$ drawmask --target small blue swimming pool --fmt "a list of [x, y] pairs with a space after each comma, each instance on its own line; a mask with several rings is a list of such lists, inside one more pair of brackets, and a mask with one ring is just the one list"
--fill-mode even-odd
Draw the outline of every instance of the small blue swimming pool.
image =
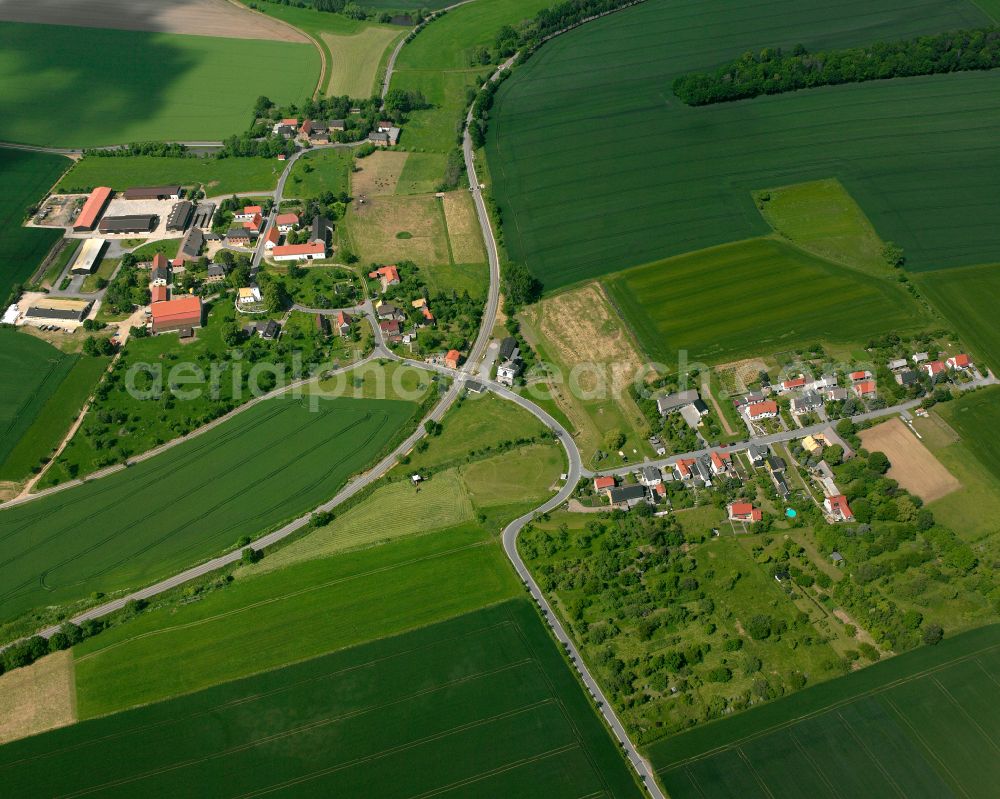
[[797, 515], [797, 510], [790, 508], [786, 508], [785, 515], [789, 518], [795, 518]]

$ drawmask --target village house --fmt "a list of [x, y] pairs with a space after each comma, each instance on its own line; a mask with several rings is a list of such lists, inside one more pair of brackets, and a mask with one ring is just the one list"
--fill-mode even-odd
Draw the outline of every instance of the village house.
[[225, 237], [228, 244], [245, 247], [249, 245], [257, 237], [251, 231], [245, 228], [240, 227], [238, 228], [231, 228], [227, 233]]
[[746, 413], [748, 418], [753, 421], [777, 417], [779, 413], [777, 403], [772, 400], [766, 400], [751, 404], [746, 407]]
[[215, 262], [208, 265], [205, 281], [206, 283], [213, 284], [223, 282], [227, 276], [227, 269], [226, 265], [220, 262]]
[[954, 370], [960, 370], [962, 371], [969, 370], [974, 366], [969, 355], [965, 354], [959, 354], [946, 359], [946, 363], [949, 369]]
[[916, 385], [919, 381], [919, 373], [912, 369], [905, 369], [895, 373], [895, 379], [898, 385], [905, 387]]
[[873, 398], [877, 395], [876, 383], [871, 380], [864, 380], [853, 385], [852, 390], [858, 398], [863, 399]]
[[849, 377], [853, 383], [870, 380], [872, 377], [872, 373], [867, 370], [858, 370], [850, 373]]
[[445, 354], [443, 361], [444, 365], [449, 368], [454, 369], [458, 369], [462, 356], [457, 350], [452, 349]]
[[522, 369], [520, 353], [516, 340], [512, 337], [505, 337], [500, 343], [498, 355], [500, 362], [497, 368], [497, 382], [511, 388]]
[[920, 353], [916, 353], [911, 356], [911, 359], [914, 364], [919, 364], [925, 362], [929, 360], [929, 352], [921, 352]]
[[822, 397], [817, 393], [813, 391], [807, 391], [804, 395], [791, 399], [790, 410], [793, 415], [800, 415], [817, 411], [823, 408], [824, 404]]
[[850, 395], [847, 389], [840, 387], [835, 387], [827, 390], [825, 396], [827, 401], [831, 401], [832, 402], [837, 401], [844, 402]]
[[278, 214], [275, 219], [275, 224], [279, 232], [286, 233], [290, 231], [299, 225], [299, 216], [292, 212]]
[[763, 445], [751, 444], [746, 452], [752, 466], [757, 467], [762, 466], [766, 461], [770, 454], [768, 447]]
[[789, 379], [782, 381], [779, 385], [779, 393], [787, 393], [791, 391], [804, 388], [807, 382], [807, 378], [801, 375], [798, 377]]
[[909, 362], [904, 358], [894, 359], [889, 361], [887, 365], [890, 371], [895, 371], [906, 368]]
[[273, 340], [278, 338], [281, 330], [280, 325], [273, 320], [259, 320], [248, 323], [242, 328], [244, 333], [249, 336], [258, 335], [261, 339], [268, 340]]
[[638, 480], [640, 484], [649, 487], [653, 487], [662, 483], [663, 479], [662, 471], [657, 467], [648, 465], [641, 468], [638, 473]]
[[276, 226], [271, 226], [268, 230], [264, 237], [264, 245], [266, 250], [271, 251], [277, 246], [280, 240], [280, 234]]
[[827, 374], [806, 383], [803, 387], [806, 392], [821, 392], [829, 388], [837, 386], [837, 376], [832, 374]]
[[169, 266], [166, 265], [166, 260], [164, 257], [164, 265], [159, 266], [155, 266], [151, 269], [150, 276], [150, 284], [152, 287], [169, 285], [171, 281], [171, 272]]
[[399, 343], [402, 339], [401, 327], [399, 321], [394, 319], [385, 320], [379, 321], [379, 328], [386, 340], [390, 343]]
[[927, 375], [933, 379], [939, 375], [944, 373], [948, 370], [946, 364], [939, 360], [935, 360], [922, 365], [921, 368]]
[[595, 492], [599, 493], [615, 486], [616, 482], [614, 476], [598, 476], [594, 478], [594, 488]]
[[248, 287], [242, 287], [237, 290], [236, 308], [242, 311], [253, 309], [261, 303], [263, 299], [260, 289], [257, 285], [252, 285]]
[[678, 411], [700, 399], [699, 392], [695, 389], [688, 389], [662, 397], [657, 399], [657, 409], [661, 416], [665, 416]]
[[633, 507], [639, 503], [646, 500], [647, 496], [645, 487], [637, 484], [629, 485], [617, 486], [609, 488], [605, 492], [611, 506], [613, 507], [625, 509]]
[[304, 244], [286, 245], [275, 246], [272, 250], [272, 255], [275, 261], [285, 261], [312, 260], [321, 259], [326, 257], [326, 247], [325, 242], [313, 242]]
[[263, 213], [263, 207], [259, 205], [253, 205], [249, 206], [245, 206], [242, 211], [234, 213], [234, 221], [246, 221], [251, 220], [256, 216], [261, 216]]
[[750, 502], [735, 502], [727, 505], [728, 518], [732, 521], [751, 523], [762, 521], [762, 511], [756, 508]]
[[405, 320], [406, 316], [402, 310], [395, 305], [380, 299], [375, 305], [376, 316], [380, 319], [394, 319], [401, 322]]
[[727, 452], [721, 452], [713, 450], [710, 454], [710, 458], [711, 468], [714, 475], [721, 475], [728, 471], [732, 465], [731, 454]]
[[150, 304], [154, 303], [167, 301], [169, 298], [169, 291], [166, 285], [155, 285], [150, 289], [151, 299]]
[[353, 318], [345, 311], [338, 311], [336, 319], [336, 327], [340, 336], [345, 337], [351, 334], [351, 326], [353, 322]]
[[384, 294], [390, 286], [399, 285], [400, 279], [397, 267], [394, 265], [386, 265], [378, 268], [368, 273], [369, 279], [378, 279], [381, 284], [381, 289]]
[[833, 520], [838, 521], [849, 521], [853, 519], [853, 513], [850, 509], [846, 495], [838, 495], [828, 496], [823, 500], [824, 508]]

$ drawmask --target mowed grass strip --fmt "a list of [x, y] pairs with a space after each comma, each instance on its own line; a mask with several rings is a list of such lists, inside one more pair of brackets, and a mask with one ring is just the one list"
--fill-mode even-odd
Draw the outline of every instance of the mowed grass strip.
[[536, 795], [540, 785], [555, 799], [602, 795], [626, 798], [642, 796], [630, 770], [530, 603], [521, 598], [417, 630], [178, 698], [21, 741], [0, 749], [0, 774], [11, 794], [59, 795], [117, 790], [129, 795], [176, 794], [195, 784], [206, 794], [244, 794], [282, 790], [300, 795], [405, 797], [459, 793], [512, 796]]
[[40, 606], [81, 600], [96, 591], [108, 593], [149, 583], [222, 551], [243, 536], [254, 536], [331, 498], [351, 474], [365, 467], [415, 414], [416, 404], [396, 401], [318, 400], [315, 412], [306, 400], [282, 399], [265, 401], [206, 433], [119, 473], [0, 512], [0, 587], [0, 621], [7, 621]]
[[81, 717], [90, 717], [165, 698], [431, 623], [515, 596], [520, 588], [497, 543], [475, 525], [466, 525], [376, 547], [295, 563], [273, 572], [245, 573], [223, 591], [213, 592], [196, 603], [149, 612], [130, 624], [119, 627], [76, 647], [78, 706]]
[[993, 625], [897, 657], [770, 704], [655, 743], [648, 752], [661, 781], [674, 799], [721, 795], [766, 795], [778, 799], [809, 795], [989, 796], [1000, 773], [1000, 760], [995, 756], [1000, 726], [990, 709], [1000, 698], [1000, 627]]
[[57, 391], [81, 356], [66, 354], [38, 338], [11, 328], [1, 328], [0, 333], [0, 369], [6, 377], [4, 390], [0, 396], [0, 464], [5, 465], [8, 458], [41, 412], [46, 403]]
[[351, 35], [341, 35], [322, 32], [321, 37], [331, 53], [330, 80], [327, 90], [329, 96], [347, 96], [359, 98], [369, 97], [378, 93], [380, 88], [375, 85], [380, 63], [386, 50], [407, 32], [404, 28], [396, 26], [373, 25]]
[[916, 330], [930, 322], [929, 318], [899, 285], [821, 260], [776, 239], [760, 238], [700, 251], [620, 273], [603, 281], [613, 301], [649, 356], [666, 364], [674, 364], [683, 349], [692, 360], [717, 363], [820, 341], [843, 343], [862, 341], [883, 333]]
[[[0, 228], [4, 231], [0, 248], [0, 302], [4, 302], [15, 284], [26, 282], [40, 265], [45, 256], [63, 233], [62, 229], [22, 228], [27, 209], [43, 198], [71, 162], [67, 158], [58, 155], [10, 150], [0, 148], [0, 172], [4, 177], [5, 189], [0, 195]], [[4, 57], [0, 51], [0, 65]]]
[[[21, 480], [27, 477], [43, 458], [50, 456], [68, 431], [109, 364], [109, 358], [87, 356], [81, 357], [69, 356], [67, 360], [72, 367], [51, 393], [52, 386], [46, 385], [43, 392], [32, 398], [32, 404], [42, 403], [30, 425], [18, 438], [11, 441], [12, 445], [0, 462], [0, 480]], [[3, 444], [5, 449], [8, 442], [4, 437]], [[0, 363], [5, 359], [0, 353]]]
[[90, 157], [81, 158], [59, 182], [58, 188], [68, 192], [88, 191], [97, 186], [109, 186], [120, 191], [134, 186], [179, 184], [184, 186], [203, 185], [207, 196], [217, 196], [256, 191], [273, 191], [284, 164], [275, 159], [259, 158], [227, 158], [223, 159], [192, 157], [181, 158], [144, 156], [124, 157]]
[[987, 262], [1000, 250], [999, 203], [994, 188], [1000, 155], [982, 133], [1000, 122], [1000, 72], [914, 78], [809, 90], [704, 108], [684, 107], [669, 88], [676, 75], [713, 67], [746, 51], [802, 43], [812, 50], [850, 46], [986, 24], [986, 15], [964, 0], [932, 1], [874, 0], [860, 14], [858, 5], [792, 0], [705, 3], [645, 3], [560, 36], [545, 45], [500, 88], [492, 113], [487, 148], [494, 194], [503, 215], [505, 243], [513, 259], [525, 262], [549, 290], [668, 256], [763, 234], [767, 228], [751, 201], [750, 191], [837, 176], [864, 210], [882, 238], [901, 244], [913, 270]]
[[83, 147], [152, 140], [219, 140], [248, 128], [257, 96], [266, 95], [277, 103], [298, 102], [311, 95], [319, 70], [318, 52], [307, 44], [4, 22], [0, 24], [0, 81], [5, 87], [6, 111], [0, 121], [0, 140], [49, 146]]
[[996, 319], [996, 298], [1000, 296], [1000, 264], [987, 264], [973, 267], [921, 273], [915, 277], [917, 284], [958, 333], [963, 342], [969, 345], [972, 354], [994, 371], [1000, 371], [1000, 327]]

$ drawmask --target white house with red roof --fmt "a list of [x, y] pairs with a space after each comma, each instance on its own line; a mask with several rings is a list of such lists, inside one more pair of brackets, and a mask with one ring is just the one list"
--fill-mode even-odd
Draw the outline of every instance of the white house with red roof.
[[256, 213], [249, 219], [243, 222], [243, 227], [251, 232], [259, 234], [264, 223], [263, 217], [260, 213]]
[[875, 397], [877, 395], [876, 384], [874, 380], [864, 380], [853, 385], [852, 390], [856, 396], [863, 399]]
[[752, 523], [762, 521], [762, 510], [755, 508], [750, 502], [735, 502], [727, 505], [728, 518], [733, 521]]
[[870, 380], [872, 377], [872, 373], [867, 370], [860, 370], [851, 372], [849, 376], [852, 382], [856, 383], [858, 382]]
[[685, 459], [681, 458], [674, 465], [680, 479], [685, 480], [691, 479], [693, 475], [692, 467], [696, 464], [696, 459]]
[[264, 245], [267, 250], [273, 250], [278, 244], [280, 240], [280, 234], [276, 226], [271, 226], [264, 237]]
[[823, 504], [828, 514], [836, 521], [851, 521], [854, 517], [853, 513], [849, 506], [847, 496], [840, 494], [826, 497]]
[[922, 364], [920, 368], [930, 377], [933, 378], [947, 371], [947, 365], [943, 362], [939, 360], [935, 360]]
[[778, 404], [772, 400], [765, 400], [748, 405], [746, 411], [749, 419], [754, 421], [764, 419], [777, 417], [779, 413]]
[[800, 375], [799, 377], [790, 379], [783, 381], [779, 384], [779, 392], [784, 393], [803, 388], [807, 382], [807, 377]]
[[275, 246], [271, 251], [275, 261], [313, 260], [318, 259], [323, 259], [326, 255], [326, 245], [322, 242], [313, 242], [304, 244], [288, 245]]
[[967, 370], [973, 368], [973, 363], [969, 355], [963, 353], [948, 358], [945, 362], [949, 369], [956, 370]]
[[262, 206], [256, 205], [252, 205], [250, 206], [245, 206], [242, 211], [234, 214], [234, 220], [239, 221], [244, 221], [253, 219], [256, 216], [262, 215], [263, 211]]
[[283, 233], [287, 233], [300, 224], [299, 216], [297, 214], [290, 212], [278, 214], [275, 219], [275, 223], [279, 231]]
[[400, 279], [397, 267], [394, 265], [387, 265], [378, 268], [368, 273], [369, 278], [380, 280], [383, 293], [387, 290], [389, 286], [400, 284]]

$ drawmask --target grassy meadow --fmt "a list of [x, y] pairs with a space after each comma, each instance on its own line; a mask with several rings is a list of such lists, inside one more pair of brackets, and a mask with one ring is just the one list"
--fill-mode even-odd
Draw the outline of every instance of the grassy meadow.
[[[75, 725], [0, 748], [0, 772], [9, 793], [57, 795], [117, 791], [130, 795], [178, 795], [197, 785], [197, 791], [212, 794], [291, 792], [296, 795], [408, 797], [459, 792], [485, 796], [636, 797], [643, 795], [625, 761], [530, 602], [520, 598], [442, 622], [175, 699]], [[51, 768], [55, 755], [61, 767]]]
[[66, 354], [38, 338], [9, 328], [0, 329], [0, 370], [6, 375], [18, 378], [5, 380], [5, 387], [0, 398], [0, 476], [7, 471], [7, 460], [41, 413], [46, 404], [58, 391], [79, 360], [80, 356]]
[[248, 128], [256, 98], [262, 94], [279, 103], [300, 101], [312, 93], [320, 67], [317, 50], [306, 44], [6, 22], [0, 24], [0, 80], [6, 87], [6, 112], [0, 122], [0, 140], [49, 146], [86, 147], [147, 140], [219, 140]]
[[316, 197], [328, 191], [337, 194], [349, 192], [349, 177], [353, 161], [351, 150], [337, 148], [312, 151], [302, 156], [293, 165], [286, 192], [304, 198]]
[[370, 25], [351, 35], [327, 33], [319, 34], [331, 53], [330, 78], [326, 94], [333, 96], [368, 97], [379, 93], [381, 87], [376, 85], [381, 65], [387, 52], [408, 30], [399, 26], [379, 25]]
[[1000, 247], [995, 180], [999, 152], [983, 136], [983, 128], [1000, 124], [1000, 72], [955, 74], [829, 87], [700, 108], [687, 107], [673, 96], [670, 86], [676, 75], [712, 67], [747, 50], [802, 43], [809, 49], [834, 48], [986, 24], [986, 15], [966, 0], [910, 3], [899, 0], [875, 0], [860, 16], [854, 7], [784, 0], [766, 5], [742, 0], [698, 5], [647, 3], [585, 26], [549, 42], [500, 89], [491, 118], [487, 149], [495, 196], [503, 214], [505, 242], [512, 257], [525, 263], [551, 289], [680, 253], [742, 239], [767, 232], [751, 198], [751, 191], [836, 176], [865, 211], [881, 237], [903, 246], [910, 269], [922, 270], [989, 261]]
[[[33, 274], [54, 244], [64, 234], [61, 229], [22, 228], [26, 211], [45, 196], [71, 162], [63, 156], [41, 153], [17, 151], [0, 148], [0, 172], [5, 178], [5, 190], [0, 196], [0, 228], [4, 230], [3, 240], [0, 244], [0, 304], [6, 300], [13, 285], [26, 282]], [[0, 51], [0, 64], [5, 56]]]
[[883, 333], [919, 330], [932, 322], [929, 316], [897, 283], [886, 277], [876, 277], [820, 259], [775, 238], [762, 238], [715, 247], [622, 272], [603, 281], [613, 302], [650, 356], [666, 364], [676, 364], [680, 351], [686, 350], [691, 361], [718, 363], [821, 341], [835, 343], [860, 342]]
[[107, 593], [143, 585], [227, 549], [242, 536], [254, 536], [331, 498], [350, 475], [366, 466], [411, 418], [417, 407], [413, 403], [348, 400], [319, 400], [317, 412], [311, 412], [305, 400], [278, 399], [262, 402], [211, 431], [113, 475], [0, 512], [0, 535], [5, 543], [5, 557], [0, 566], [0, 621], [9, 621], [40, 606], [78, 601], [98, 591]]
[[936, 409], [940, 416], [960, 435], [964, 445], [995, 480], [1000, 480], [1000, 389], [988, 388], [961, 397]]
[[120, 190], [134, 186], [179, 184], [185, 186], [203, 185], [207, 196], [220, 196], [253, 191], [273, 191], [284, 164], [275, 159], [257, 158], [186, 158], [135, 156], [131, 157], [84, 157], [73, 166], [60, 181], [57, 188], [66, 192], [82, 192], [104, 185]]
[[906, 653], [853, 674], [687, 733], [659, 741], [647, 751], [662, 784], [674, 799], [709, 796], [828, 797], [852, 795], [926, 797], [952, 796], [981, 797], [992, 796], [1000, 768], [995, 752], [999, 730], [993, 708], [1000, 697], [996, 676], [1000, 671], [1000, 628], [994, 625]]
[[958, 333], [964, 343], [969, 346], [971, 354], [985, 363], [994, 372], [1000, 371], [1000, 329], [995, 316], [996, 297], [1000, 296], [1000, 264], [989, 264], [978, 266], [921, 273], [915, 279], [918, 286]]

